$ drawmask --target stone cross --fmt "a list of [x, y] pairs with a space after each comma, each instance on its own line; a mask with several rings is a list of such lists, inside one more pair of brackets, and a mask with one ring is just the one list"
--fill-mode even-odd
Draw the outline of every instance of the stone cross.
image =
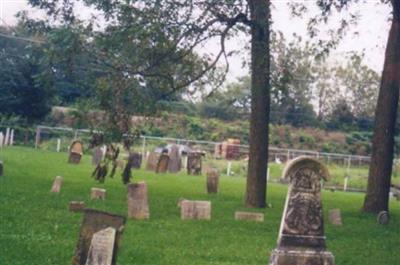
[[218, 170], [214, 168], [211, 168], [207, 170], [207, 193], [211, 194], [212, 193], [218, 193], [219, 183], [219, 174]]
[[54, 181], [52, 186], [51, 191], [53, 193], [59, 193], [63, 182], [63, 177], [59, 176], [57, 176]]
[[140, 182], [138, 183], [128, 184], [128, 216], [129, 218], [138, 219], [148, 219], [150, 214], [149, 211], [148, 199], [147, 184], [144, 182]]
[[278, 241], [278, 247], [272, 251], [269, 265], [334, 265], [334, 257], [326, 248], [321, 196], [321, 181], [329, 179], [329, 173], [326, 167], [316, 159], [305, 157], [298, 157], [288, 163], [284, 170], [283, 177], [289, 180], [289, 187], [284, 210], [282, 218]]
[[[83, 221], [80, 230], [79, 239], [77, 243], [75, 253], [72, 261], [72, 265], [87, 265], [89, 261], [92, 262], [89, 257], [97, 253], [100, 248], [107, 252], [107, 259], [101, 262], [104, 263], [89, 263], [90, 265], [94, 264], [98, 265], [99, 264], [115, 265], [117, 262], [117, 255], [119, 243], [124, 227], [126, 221], [125, 217], [106, 212], [90, 209], [85, 209], [83, 215]], [[112, 255], [111, 263], [106, 263], [108, 259], [110, 251]], [[113, 245], [111, 252], [110, 250], [111, 242], [114, 234], [115, 239]], [[109, 228], [114, 228], [115, 234]], [[99, 239], [103, 242], [99, 244]], [[99, 235], [96, 233], [102, 231]]]
[[112, 227], [107, 228], [99, 231], [93, 234], [90, 247], [88, 252], [88, 256], [85, 265], [112, 265], [113, 251], [116, 233], [116, 229]]

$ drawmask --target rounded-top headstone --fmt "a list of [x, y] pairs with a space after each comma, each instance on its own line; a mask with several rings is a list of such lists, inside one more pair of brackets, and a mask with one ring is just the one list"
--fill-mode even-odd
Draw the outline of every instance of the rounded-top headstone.
[[378, 214], [377, 219], [378, 224], [383, 225], [387, 225], [389, 222], [389, 213], [386, 211], [382, 211]]
[[[291, 184], [295, 179], [292, 178], [295, 177], [297, 173], [305, 168], [318, 174], [312, 174], [312, 178], [308, 178], [312, 181], [317, 180], [322, 180], [327, 181], [331, 178], [328, 170], [326, 166], [316, 159], [309, 157], [302, 156], [288, 162], [288, 163], [285, 167], [282, 175], [282, 179], [287, 179]], [[296, 178], [300, 181], [304, 181], [304, 178]]]

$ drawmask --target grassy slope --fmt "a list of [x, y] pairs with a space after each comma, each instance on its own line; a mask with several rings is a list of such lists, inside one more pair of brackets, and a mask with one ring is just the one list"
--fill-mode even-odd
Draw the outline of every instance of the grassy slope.
[[[181, 175], [158, 175], [144, 171], [136, 171], [134, 175], [135, 181], [146, 180], [149, 186], [151, 219], [147, 221], [128, 221], [124, 233], [118, 260], [119, 265], [142, 264], [267, 264], [269, 253], [275, 246], [286, 190], [285, 186], [271, 184], [268, 189], [269, 201], [273, 207], [262, 211], [267, 215], [264, 223], [240, 222], [233, 220], [234, 210], [243, 209], [242, 201], [245, 182], [243, 178], [222, 177], [220, 185], [220, 195], [205, 195], [205, 178]], [[106, 210], [126, 215], [126, 189], [121, 183], [119, 176], [115, 179], [108, 179], [105, 184], [99, 185], [90, 178], [91, 167], [87, 156], [80, 166], [66, 164], [67, 154], [17, 148], [2, 150], [0, 157], [5, 163], [5, 174], [0, 180], [0, 264], [4, 265], [35, 264], [39, 265], [50, 264], [60, 265], [69, 264], [75, 248], [82, 215], [68, 212], [67, 205], [70, 200], [84, 200], [89, 207]], [[344, 227], [335, 227], [326, 223], [327, 244], [336, 257], [336, 265], [351, 265], [393, 265], [400, 264], [400, 202], [391, 202], [392, 220], [390, 225], [385, 227], [376, 225], [374, 216], [361, 214], [359, 210], [363, 199], [363, 195], [325, 192], [323, 196], [324, 200], [324, 215], [327, 216], [328, 209], [341, 207], [344, 221]], [[180, 197], [191, 199], [206, 199], [212, 201], [212, 221], [181, 221], [176, 203]], [[103, 187], [107, 189], [107, 201], [89, 201], [89, 192], [91, 187]], [[60, 195], [54, 195], [49, 192], [53, 180], [56, 175], [64, 176], [64, 183]]]

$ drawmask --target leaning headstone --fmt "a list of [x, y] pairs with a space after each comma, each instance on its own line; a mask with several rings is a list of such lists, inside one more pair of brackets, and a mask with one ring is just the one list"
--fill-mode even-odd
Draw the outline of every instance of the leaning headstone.
[[69, 204], [69, 211], [74, 212], [80, 212], [84, 210], [85, 208], [85, 203], [82, 201], [70, 201]]
[[180, 202], [181, 212], [181, 219], [183, 220], [192, 219], [196, 219], [201, 220], [199, 219], [210, 220], [211, 218], [211, 202], [209, 201], [195, 201], [183, 200]]
[[4, 171], [3, 162], [4, 161], [0, 161], [0, 176], [2, 176]]
[[151, 152], [148, 157], [147, 160], [146, 169], [150, 171], [156, 171], [159, 159], [161, 155], [160, 153], [152, 152]]
[[389, 222], [389, 213], [386, 211], [382, 211], [378, 213], [377, 220], [378, 224], [383, 225], [387, 225]]
[[161, 155], [157, 164], [156, 173], [165, 173], [167, 171], [169, 162], [169, 155], [165, 154], [161, 154]]
[[[79, 239], [76, 247], [75, 254], [73, 258], [72, 265], [87, 265], [88, 258], [93, 251], [93, 243], [92, 245], [94, 235], [98, 232], [108, 228], [114, 228], [116, 233], [115, 236], [112, 253], [111, 265], [115, 265], [117, 262], [117, 255], [119, 243], [123, 230], [126, 221], [125, 217], [109, 213], [91, 209], [85, 209], [84, 214], [83, 221], [81, 226]], [[110, 264], [103, 261], [103, 263], [88, 263], [91, 264]], [[112, 234], [108, 230], [106, 234]], [[92, 248], [92, 252], [90, 252], [90, 248]]]
[[52, 186], [51, 191], [53, 193], [58, 193], [60, 192], [63, 181], [63, 177], [59, 176], [57, 176], [54, 181]]
[[85, 265], [111, 265], [112, 263], [114, 245], [115, 243], [116, 229], [112, 227], [107, 228], [99, 231], [93, 234], [88, 254], [87, 260]]
[[129, 218], [138, 219], [148, 219], [150, 214], [149, 211], [147, 184], [144, 182], [140, 182], [138, 183], [128, 184], [128, 216]]
[[219, 173], [215, 168], [211, 168], [207, 170], [207, 193], [211, 194], [212, 193], [218, 193], [219, 181]]
[[243, 220], [250, 221], [263, 222], [264, 220], [264, 215], [263, 213], [245, 212], [244, 212], [239, 211], [235, 212], [235, 220]]
[[106, 195], [106, 191], [105, 189], [97, 188], [91, 188], [91, 199], [100, 199], [105, 200]]
[[269, 265], [334, 265], [334, 257], [331, 252], [327, 251], [325, 240], [321, 196], [321, 181], [329, 179], [329, 173], [326, 167], [318, 161], [312, 158], [304, 157], [299, 157], [289, 162], [285, 168], [283, 176], [289, 180], [289, 187], [281, 224], [278, 241], [278, 247], [272, 251]]
[[74, 164], [79, 164], [81, 160], [83, 153], [83, 143], [79, 140], [75, 140], [71, 145], [69, 151], [69, 158], [68, 162]]
[[168, 171], [171, 173], [176, 173], [180, 171], [181, 169], [181, 157], [179, 147], [176, 145], [172, 145], [171, 148], [169, 155]]
[[338, 226], [342, 226], [342, 220], [341, 213], [340, 209], [333, 209], [329, 211], [329, 219], [331, 224]]
[[94, 147], [92, 158], [92, 165], [97, 166], [102, 161], [103, 157], [103, 151], [101, 147], [96, 147], [95, 149]]
[[187, 164], [187, 171], [188, 175], [200, 175], [202, 170], [202, 158], [201, 153], [198, 152], [188, 153]]

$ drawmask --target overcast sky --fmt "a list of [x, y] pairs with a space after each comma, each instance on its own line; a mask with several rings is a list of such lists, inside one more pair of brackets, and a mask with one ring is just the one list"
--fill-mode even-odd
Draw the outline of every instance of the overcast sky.
[[[366, 59], [367, 64], [379, 73], [382, 71], [384, 56], [384, 51], [389, 29], [390, 6], [379, 3], [379, 0], [371, 0], [357, 4], [357, 9], [354, 8], [350, 11], [358, 11], [361, 17], [359, 25], [351, 31], [342, 42], [340, 46], [334, 53], [334, 59], [340, 62], [344, 61], [347, 53], [353, 51], [365, 51]], [[307, 19], [291, 18], [287, 4], [288, 1], [282, 0], [273, 0], [273, 6], [272, 13], [274, 29], [282, 31], [289, 40], [293, 33], [306, 37], [306, 23]], [[16, 21], [15, 14], [20, 11], [25, 10], [29, 10], [29, 14], [36, 17], [42, 17], [43, 13], [29, 7], [26, 0], [0, 0], [0, 24], [14, 25]], [[232, 80], [238, 77], [248, 74], [247, 68], [243, 68], [241, 64], [243, 56], [238, 55], [230, 59], [230, 69], [229, 79]], [[249, 40], [243, 37], [231, 40], [226, 46], [232, 49], [243, 49], [244, 42]], [[202, 49], [209, 51], [217, 49], [217, 44], [210, 43]], [[304, 0], [298, 2], [310, 3], [311, 15], [315, 10], [313, 4], [314, 0]], [[84, 16], [89, 16], [91, 10], [87, 9], [86, 12], [78, 12]], [[334, 20], [329, 25], [334, 26], [335, 22]], [[354, 36], [353, 32], [358, 32], [358, 36]]]

